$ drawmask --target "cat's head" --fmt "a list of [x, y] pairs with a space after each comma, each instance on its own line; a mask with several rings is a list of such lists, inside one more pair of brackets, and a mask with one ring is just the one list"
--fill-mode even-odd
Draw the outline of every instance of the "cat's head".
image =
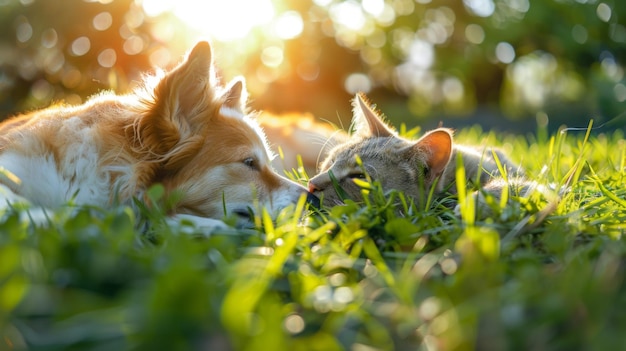
[[309, 180], [309, 191], [321, 199], [324, 206], [332, 206], [343, 203], [345, 197], [358, 201], [362, 199], [361, 186], [367, 177], [380, 183], [384, 191], [397, 190], [418, 201], [430, 188], [444, 171], [450, 161], [453, 143], [451, 130], [440, 128], [429, 132], [416, 141], [412, 141], [399, 137], [393, 127], [385, 123], [382, 118], [371, 106], [366, 96], [360, 92], [353, 100], [353, 123], [354, 130], [349, 140], [333, 149], [321, 166], [321, 172]]

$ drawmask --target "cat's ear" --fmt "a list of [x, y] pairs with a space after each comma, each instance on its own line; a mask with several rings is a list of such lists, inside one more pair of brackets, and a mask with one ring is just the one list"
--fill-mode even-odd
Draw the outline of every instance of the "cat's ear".
[[438, 128], [426, 134], [415, 143], [414, 150], [419, 153], [428, 168], [428, 173], [431, 178], [434, 178], [440, 175], [445, 169], [450, 161], [453, 144], [452, 133], [449, 129], [443, 128]]
[[383, 121], [379, 115], [370, 105], [369, 99], [362, 93], [357, 93], [352, 103], [353, 107], [353, 115], [352, 124], [357, 135], [364, 137], [388, 137], [396, 135], [395, 131]]

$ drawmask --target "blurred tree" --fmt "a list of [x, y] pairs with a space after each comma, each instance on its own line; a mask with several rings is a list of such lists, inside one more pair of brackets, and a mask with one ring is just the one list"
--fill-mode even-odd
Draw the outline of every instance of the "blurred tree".
[[148, 56], [144, 54], [151, 41], [144, 33], [146, 29], [143, 22], [141, 9], [128, 0], [112, 2], [93, 2], [69, 0], [54, 1], [7, 1], [0, 6], [0, 31], [5, 34], [0, 38], [1, 66], [1, 77], [0, 92], [5, 110], [18, 110], [46, 104], [53, 100], [65, 100], [79, 103], [81, 98], [106, 88], [126, 89], [129, 77], [149, 67]]
[[[126, 91], [139, 79], [139, 73], [155, 66], [172, 66], [197, 38], [213, 37], [218, 65], [224, 76], [242, 75], [246, 77], [254, 108], [278, 111], [311, 111], [324, 119], [348, 121], [350, 114], [349, 98], [357, 90], [367, 91], [388, 113], [394, 122], [406, 121], [416, 115], [422, 122], [434, 116], [477, 114], [489, 110], [519, 119], [535, 115], [564, 116], [569, 119], [609, 118], [623, 111], [626, 100], [624, 61], [626, 50], [626, 27], [622, 24], [626, 9], [612, 1], [586, 0], [437, 0], [305, 0], [296, 2], [281, 0], [255, 2], [254, 6], [269, 5], [271, 18], [251, 26], [249, 18], [262, 17], [249, 1], [239, 0], [234, 8], [236, 15], [228, 14], [225, 3], [212, 0], [203, 5], [201, 20], [213, 25], [211, 33], [204, 32], [177, 8], [188, 6], [187, 14], [197, 14], [200, 6], [192, 1], [130, 0], [62, 0], [58, 1], [0, 0], [0, 109], [6, 114], [62, 100], [75, 103], [104, 88]], [[236, 25], [223, 28], [225, 32], [237, 27], [248, 28], [237, 35], [215, 32], [220, 15]]]
[[321, 32], [334, 37], [339, 45], [358, 52], [370, 82], [347, 88], [354, 90], [371, 86], [408, 96], [411, 113], [420, 116], [430, 116], [434, 113], [469, 113], [479, 106], [500, 107], [511, 117], [524, 117], [540, 111], [573, 114], [585, 118], [596, 116], [611, 117], [623, 111], [626, 94], [624, 75], [624, 59], [626, 52], [626, 27], [618, 21], [626, 15], [626, 9], [609, 2], [589, 0], [553, 0], [547, 1], [511, 0], [469, 0], [459, 1], [401, 0], [385, 1], [381, 0], [343, 1], [316, 0], [318, 6], [333, 23], [311, 21]]

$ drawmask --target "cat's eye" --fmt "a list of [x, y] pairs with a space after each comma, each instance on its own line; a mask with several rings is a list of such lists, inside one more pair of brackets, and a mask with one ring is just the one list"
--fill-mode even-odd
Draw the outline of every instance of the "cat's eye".
[[253, 157], [250, 157], [246, 158], [241, 162], [251, 169], [254, 170], [258, 171], [260, 169], [258, 161]]
[[365, 174], [364, 173], [360, 173], [356, 172], [348, 175], [348, 178], [353, 179], [358, 179], [365, 180], [366, 178]]

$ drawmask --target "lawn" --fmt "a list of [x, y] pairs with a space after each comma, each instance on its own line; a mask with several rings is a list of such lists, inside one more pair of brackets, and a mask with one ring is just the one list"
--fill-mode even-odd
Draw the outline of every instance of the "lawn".
[[626, 144], [622, 131], [564, 131], [549, 135], [544, 129], [527, 136], [497, 135], [474, 128], [457, 132], [457, 139], [465, 143], [488, 143], [499, 146], [526, 169], [529, 178], [554, 189], [562, 189], [560, 198], [544, 197], [537, 193], [505, 203], [492, 202], [492, 216], [476, 216], [471, 196], [459, 195], [461, 217], [455, 216], [448, 197], [411, 205], [400, 193], [383, 195], [374, 183], [365, 190], [369, 195], [365, 204], [351, 203], [315, 214], [306, 209], [303, 202], [284, 211], [275, 223], [260, 215], [257, 230], [224, 230], [207, 236], [187, 234], [193, 228], [171, 228], [164, 225], [163, 210], [168, 206], [158, 186], [150, 191], [155, 206], [142, 208], [140, 216], [124, 206], [110, 210], [68, 207], [53, 214], [49, 227], [36, 228], [21, 220], [18, 208], [0, 214], [0, 350], [472, 350], [614, 350], [626, 348], [626, 244], [622, 237], [626, 230]]

